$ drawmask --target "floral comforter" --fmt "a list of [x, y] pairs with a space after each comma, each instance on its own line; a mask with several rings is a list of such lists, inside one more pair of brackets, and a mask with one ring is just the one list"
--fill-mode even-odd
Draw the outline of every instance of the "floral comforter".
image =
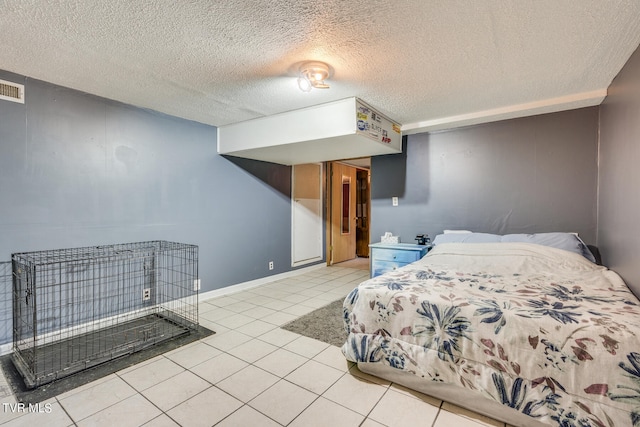
[[527, 243], [440, 244], [420, 261], [362, 283], [348, 295], [344, 303], [344, 320], [349, 336], [341, 351], [353, 362], [378, 363], [419, 376], [426, 381], [445, 382], [469, 389], [549, 425], [570, 426], [640, 426], [640, 303], [617, 274], [570, 252]]

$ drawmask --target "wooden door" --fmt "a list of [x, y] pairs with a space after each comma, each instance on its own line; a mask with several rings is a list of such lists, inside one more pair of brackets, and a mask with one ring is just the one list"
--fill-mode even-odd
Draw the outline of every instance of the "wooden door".
[[337, 263], [356, 258], [356, 189], [357, 183], [356, 172], [356, 168], [334, 161], [331, 165], [331, 211], [330, 264]]
[[356, 208], [357, 227], [356, 230], [356, 255], [359, 257], [369, 257], [369, 249], [370, 237], [369, 228], [370, 206], [370, 175], [368, 170], [358, 169], [357, 172], [357, 185]]

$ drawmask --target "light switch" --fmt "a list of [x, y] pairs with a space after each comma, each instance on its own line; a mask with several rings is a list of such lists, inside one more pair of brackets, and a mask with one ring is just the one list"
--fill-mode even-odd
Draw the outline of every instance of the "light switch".
[[398, 206], [398, 197], [392, 197], [392, 206]]

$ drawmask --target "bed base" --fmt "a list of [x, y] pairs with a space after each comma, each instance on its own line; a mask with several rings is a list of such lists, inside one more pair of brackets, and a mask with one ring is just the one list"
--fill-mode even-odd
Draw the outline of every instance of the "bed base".
[[491, 399], [482, 397], [476, 392], [451, 384], [426, 381], [412, 374], [380, 364], [359, 362], [357, 366], [360, 371], [382, 378], [439, 399], [506, 423], [511, 426], [522, 427], [548, 427], [548, 425], [540, 422], [511, 408], [501, 404]]

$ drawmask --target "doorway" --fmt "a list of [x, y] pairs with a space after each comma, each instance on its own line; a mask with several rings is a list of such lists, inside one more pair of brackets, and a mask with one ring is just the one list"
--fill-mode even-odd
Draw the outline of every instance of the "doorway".
[[369, 258], [369, 247], [370, 237], [369, 230], [370, 208], [370, 170], [358, 169], [356, 173], [356, 257]]
[[358, 257], [368, 257], [370, 208], [369, 198], [370, 188], [369, 170], [340, 162], [330, 162], [328, 166], [327, 181], [328, 192], [327, 197], [327, 243], [326, 254], [327, 264], [330, 265], [354, 259]]

